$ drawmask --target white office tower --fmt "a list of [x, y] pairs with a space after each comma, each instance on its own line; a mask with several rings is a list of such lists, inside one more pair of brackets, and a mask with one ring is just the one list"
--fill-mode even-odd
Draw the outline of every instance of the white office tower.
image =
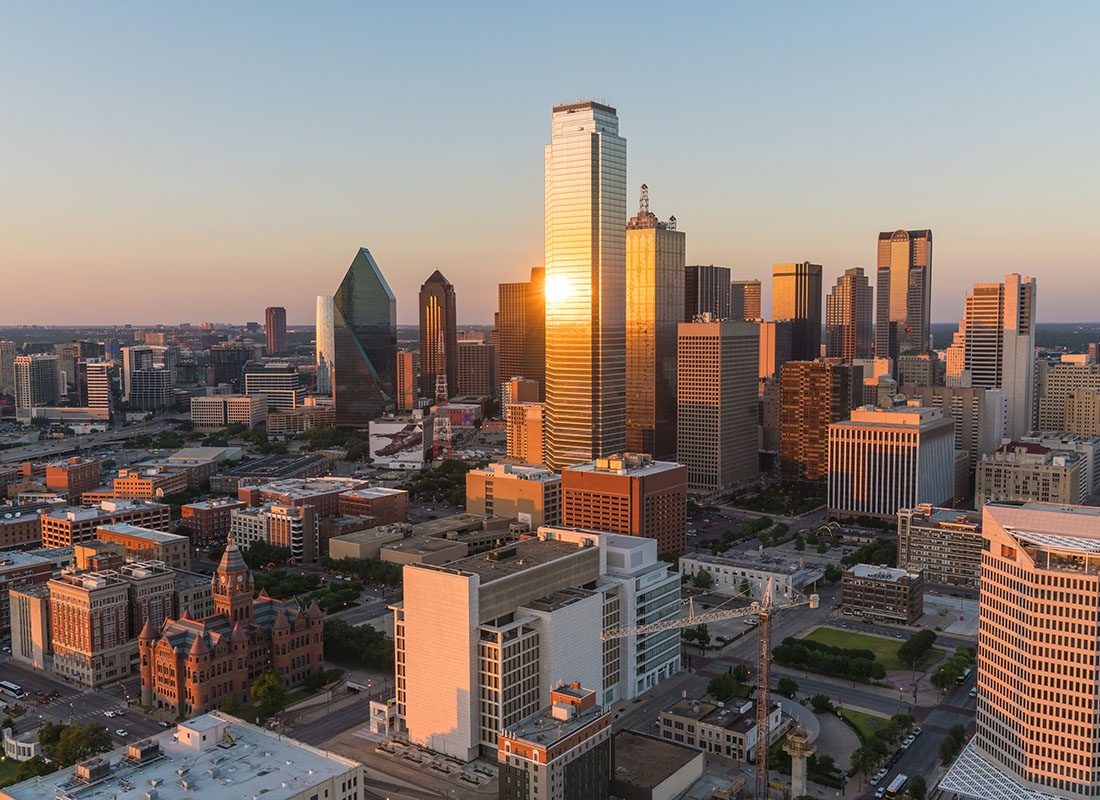
[[626, 140], [619, 135], [617, 112], [609, 106], [587, 101], [554, 107], [551, 142], [545, 147], [545, 327], [546, 357], [547, 465], [555, 470], [624, 451], [626, 442], [626, 170]]
[[599, 688], [602, 703], [635, 696], [680, 669], [679, 632], [673, 631], [601, 641], [604, 629], [632, 627], [676, 616], [680, 600], [679, 576], [657, 559], [655, 539], [543, 527], [537, 537], [442, 566], [417, 564], [404, 567], [404, 599], [394, 606], [397, 709], [410, 741], [466, 761], [496, 751], [498, 732], [546, 706], [552, 689], [563, 681]]
[[946, 385], [956, 387], [1001, 388], [1008, 404], [1004, 435], [1009, 438], [1018, 438], [1031, 430], [1035, 397], [1035, 334], [1036, 280], [1013, 273], [1006, 276], [1003, 284], [975, 284], [972, 293], [966, 300], [964, 316], [947, 352]]
[[316, 382], [317, 393], [330, 394], [332, 390], [333, 371], [335, 362], [334, 319], [333, 308], [334, 296], [317, 296], [316, 301], [315, 340]]

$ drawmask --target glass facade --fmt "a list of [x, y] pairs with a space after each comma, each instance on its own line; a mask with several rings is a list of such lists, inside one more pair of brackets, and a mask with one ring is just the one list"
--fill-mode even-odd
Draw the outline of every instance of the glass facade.
[[776, 264], [773, 268], [773, 320], [789, 320], [791, 324], [791, 360], [811, 360], [820, 357], [821, 334], [822, 266], [806, 262], [791, 264]]
[[335, 351], [333, 321], [333, 296], [318, 296], [316, 300], [315, 335], [315, 359], [317, 367], [316, 388], [319, 393], [332, 393], [332, 373], [335, 363]]
[[932, 230], [898, 230], [893, 232], [881, 232], [878, 240], [876, 332], [876, 357], [897, 359], [900, 354], [927, 351], [930, 347], [930, 313], [931, 289]]
[[591, 101], [554, 107], [551, 142], [545, 149], [546, 379], [548, 465], [558, 469], [625, 449], [625, 338], [626, 140], [619, 135], [615, 109]]
[[333, 321], [336, 368], [332, 374], [337, 426], [345, 427], [363, 427], [393, 405], [396, 376], [396, 299], [377, 265], [367, 248], [360, 248], [333, 299]]
[[841, 358], [846, 364], [858, 359], [872, 358], [873, 350], [872, 325], [873, 303], [873, 291], [862, 267], [847, 269], [839, 279], [826, 299], [826, 357]]
[[456, 297], [454, 287], [437, 269], [420, 288], [419, 299], [420, 369], [419, 389], [422, 397], [436, 397], [437, 378], [441, 372], [446, 376], [448, 397], [456, 393], [458, 385], [458, 364], [456, 318]]

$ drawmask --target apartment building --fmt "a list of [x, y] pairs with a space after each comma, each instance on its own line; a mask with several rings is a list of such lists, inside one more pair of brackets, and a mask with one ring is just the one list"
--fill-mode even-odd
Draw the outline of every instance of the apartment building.
[[169, 505], [139, 500], [118, 499], [101, 502], [93, 506], [81, 507], [59, 507], [46, 511], [40, 516], [41, 540], [44, 547], [51, 548], [64, 547], [95, 539], [97, 530], [104, 525], [125, 522], [157, 530], [166, 530], [171, 524]]
[[263, 542], [274, 546], [290, 549], [291, 558], [298, 562], [317, 560], [319, 553], [319, 516], [312, 505], [292, 506], [277, 504], [266, 504], [259, 507], [248, 507], [231, 511], [230, 536], [242, 547], [246, 548], [257, 542]]
[[470, 470], [466, 475], [466, 512], [486, 517], [497, 516], [512, 518], [528, 525], [533, 531], [542, 525], [561, 525], [562, 477], [541, 467], [503, 463], [493, 463], [483, 468]]
[[924, 579], [922, 573], [884, 566], [865, 564], [856, 564], [842, 572], [840, 606], [842, 613], [863, 618], [904, 625], [912, 625], [923, 613]]
[[1058, 453], [1040, 444], [1024, 442], [1008, 442], [996, 451], [983, 457], [976, 467], [975, 507], [980, 509], [985, 503], [993, 501], [1028, 501], [1062, 503], [1082, 503], [1088, 495], [1084, 459], [1076, 453]]
[[926, 583], [978, 589], [982, 546], [981, 512], [977, 512], [923, 505], [916, 508], [898, 510], [897, 568], [913, 573], [922, 572]]
[[212, 543], [224, 540], [229, 533], [232, 510], [248, 507], [244, 502], [231, 498], [215, 498], [181, 505], [181, 524], [185, 528], [193, 546], [200, 547], [209, 547]]
[[190, 417], [194, 429], [200, 431], [210, 431], [219, 430], [233, 424], [242, 424], [250, 428], [265, 422], [267, 415], [267, 396], [233, 395], [192, 396], [190, 403]]
[[509, 458], [516, 459], [524, 463], [539, 466], [543, 465], [545, 436], [544, 421], [544, 404], [539, 402], [510, 402], [505, 406], [506, 414], [506, 453]]
[[109, 523], [98, 527], [96, 536], [99, 541], [121, 545], [128, 556], [161, 562], [173, 569], [189, 570], [191, 566], [191, 544], [188, 537], [138, 526], [128, 523]]

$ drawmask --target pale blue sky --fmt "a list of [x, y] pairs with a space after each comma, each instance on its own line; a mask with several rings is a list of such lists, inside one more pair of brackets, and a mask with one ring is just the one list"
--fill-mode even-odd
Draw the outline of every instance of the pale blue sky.
[[460, 322], [490, 322], [499, 281], [520, 280], [542, 260], [542, 155], [554, 103], [594, 96], [617, 107], [628, 148], [632, 214], [637, 184], [648, 182], [656, 214], [675, 214], [687, 236], [688, 262], [731, 264], [737, 277], [770, 278], [771, 263], [806, 259], [824, 264], [827, 286], [850, 265], [874, 266], [876, 232], [901, 227], [935, 229], [934, 321], [957, 320], [968, 285], [1018, 271], [1038, 276], [1040, 321], [1100, 320], [1100, 260], [1095, 243], [1100, 210], [1100, 3], [833, 2], [717, 3], [84, 3], [4, 2], [0, 27], [0, 295], [0, 323], [259, 321], [266, 305], [286, 305], [291, 323], [311, 322], [314, 296], [334, 291], [358, 246], [369, 246], [399, 297], [399, 322], [414, 323], [417, 286], [437, 266], [457, 285]]

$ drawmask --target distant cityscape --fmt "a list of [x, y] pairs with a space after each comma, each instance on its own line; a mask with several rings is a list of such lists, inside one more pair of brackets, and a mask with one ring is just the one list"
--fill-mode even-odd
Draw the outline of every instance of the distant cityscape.
[[1100, 795], [1100, 324], [1063, 322], [1040, 294], [1043, 275], [985, 274], [932, 324], [934, 219], [899, 220], [897, 229], [865, 232], [871, 264], [846, 266], [830, 287], [813, 255], [751, 275], [736, 266], [686, 263], [692, 221], [656, 213], [670, 199], [627, 185], [627, 142], [615, 107], [591, 99], [553, 106], [544, 151], [544, 262], [499, 285], [492, 323], [459, 325], [463, 299], [493, 288], [447, 278], [445, 265], [423, 276], [416, 325], [397, 326], [397, 300], [386, 277], [403, 269], [353, 241], [340, 283], [316, 286], [314, 325], [289, 325], [285, 307], [256, 308], [256, 322], [0, 327], [0, 691], [4, 696], [0, 799], [212, 796], [255, 799], [478, 798], [569, 800], [657, 798], [955, 798], [965, 800], [1046, 800]]

